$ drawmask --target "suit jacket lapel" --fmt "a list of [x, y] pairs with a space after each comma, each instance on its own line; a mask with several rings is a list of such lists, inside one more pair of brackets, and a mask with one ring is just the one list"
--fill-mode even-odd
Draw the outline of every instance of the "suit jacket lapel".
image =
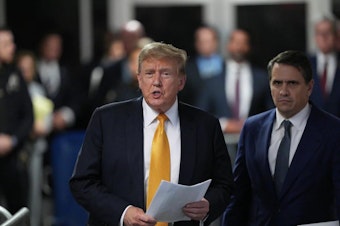
[[257, 159], [259, 160], [259, 167], [261, 170], [264, 186], [265, 186], [267, 191], [272, 191], [272, 195], [275, 196], [275, 193], [276, 194], [272, 175], [270, 169], [268, 158], [268, 151], [270, 143], [271, 138], [271, 134], [274, 120], [275, 120], [275, 110], [272, 110], [267, 120], [265, 120], [265, 121], [261, 127], [259, 132], [260, 138], [265, 138], [263, 139], [257, 139], [255, 145], [257, 150], [258, 150], [256, 158]]
[[194, 168], [195, 162], [191, 160], [195, 159], [197, 147], [196, 148], [197, 141], [196, 143], [197, 136], [195, 126], [195, 124], [185, 110], [185, 106], [179, 102], [179, 113], [181, 132], [181, 159], [180, 168], [179, 183], [189, 185], [194, 172]]
[[140, 203], [143, 208], [145, 206], [144, 195], [145, 194], [144, 189], [144, 157], [143, 150], [144, 146], [143, 123], [142, 98], [137, 99], [139, 100], [133, 102], [131, 109], [129, 109], [129, 113], [126, 124], [125, 131], [124, 130], [125, 136], [123, 137], [131, 137], [131, 140], [126, 140], [127, 149], [126, 149], [128, 157], [128, 163], [130, 167], [131, 171], [131, 175], [133, 175], [136, 179], [135, 185], [140, 187], [138, 189], [139, 193], [138, 198], [139, 198], [138, 203]]
[[317, 151], [316, 151], [319, 147], [321, 143], [320, 132], [317, 125], [318, 119], [316, 115], [318, 110], [314, 107], [312, 107], [312, 110], [304, 131], [290, 166], [282, 189], [282, 196], [289, 191], [289, 189], [292, 185], [296, 179], [304, 169], [311, 158]]

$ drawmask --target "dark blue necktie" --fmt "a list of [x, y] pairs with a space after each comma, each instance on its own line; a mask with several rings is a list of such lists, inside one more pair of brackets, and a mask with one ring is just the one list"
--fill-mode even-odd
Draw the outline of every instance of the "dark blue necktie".
[[289, 166], [289, 157], [291, 138], [290, 129], [292, 125], [290, 121], [284, 119], [283, 124], [285, 130], [284, 135], [282, 139], [278, 150], [276, 162], [274, 176], [274, 178], [277, 194], [280, 194]]

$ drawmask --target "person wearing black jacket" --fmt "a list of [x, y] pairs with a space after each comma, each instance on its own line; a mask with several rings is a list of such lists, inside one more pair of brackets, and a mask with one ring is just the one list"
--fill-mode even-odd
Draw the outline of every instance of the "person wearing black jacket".
[[13, 214], [22, 207], [27, 205], [27, 184], [26, 170], [20, 158], [20, 152], [27, 137], [32, 128], [33, 120], [33, 113], [31, 100], [26, 85], [20, 72], [12, 64], [15, 48], [12, 31], [6, 28], [0, 28], [0, 189], [1, 195], [5, 200], [6, 208]]

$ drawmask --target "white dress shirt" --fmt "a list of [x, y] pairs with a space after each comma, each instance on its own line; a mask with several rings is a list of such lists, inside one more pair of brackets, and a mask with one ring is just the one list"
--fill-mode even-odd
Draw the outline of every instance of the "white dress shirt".
[[[178, 101], [177, 98], [175, 102], [169, 110], [165, 113], [169, 120], [165, 121], [165, 130], [167, 135], [170, 148], [170, 156], [171, 174], [170, 178], [172, 183], [178, 183], [180, 167], [181, 153], [181, 141], [180, 122], [178, 112]], [[159, 113], [155, 111], [146, 103], [144, 98], [142, 102], [143, 112], [143, 116], [144, 120], [143, 124], [144, 140], [144, 181], [145, 201], [146, 199], [148, 182], [150, 165], [152, 142], [154, 134], [159, 122], [157, 119]], [[123, 221], [125, 214], [130, 205], [124, 211], [121, 217], [120, 222], [120, 226], [123, 226]]]
[[60, 68], [58, 62], [56, 61], [52, 61], [48, 62], [43, 60], [39, 62], [38, 63], [38, 68], [42, 84], [45, 86], [47, 92], [50, 97], [55, 97], [57, 94], [59, 90], [61, 82]]
[[276, 119], [273, 125], [270, 144], [268, 154], [268, 158], [270, 169], [273, 176], [275, 171], [276, 160], [278, 149], [281, 141], [284, 135], [284, 126], [281, 125], [284, 120], [288, 120], [292, 123], [291, 132], [291, 141], [289, 157], [289, 165], [290, 165], [295, 154], [298, 145], [301, 139], [303, 133], [306, 126], [307, 121], [311, 111], [311, 107], [309, 103], [298, 113], [290, 118], [286, 119], [279, 113], [276, 108]]
[[[178, 101], [176, 100], [172, 107], [165, 113], [169, 120], [165, 121], [165, 130], [168, 138], [170, 149], [170, 156], [171, 174], [170, 178], [172, 183], [178, 183], [180, 163], [181, 151], [180, 123], [178, 113]], [[159, 113], [150, 108], [144, 98], [142, 104], [143, 108], [144, 126], [144, 176], [145, 174], [144, 183], [145, 191], [147, 191], [147, 187], [149, 174], [150, 163], [152, 143], [155, 131], [157, 127], [159, 122], [157, 119]]]
[[327, 59], [327, 72], [326, 87], [326, 92], [329, 94], [331, 92], [335, 75], [336, 71], [337, 63], [337, 58], [335, 53], [323, 54], [319, 52], [318, 52], [316, 56], [317, 58], [316, 63], [317, 61], [317, 72], [320, 79], [321, 79], [322, 75], [323, 75], [324, 67], [326, 59]]
[[236, 83], [237, 75], [239, 75], [239, 79], [240, 103], [239, 118], [247, 118], [249, 111], [251, 103], [252, 96], [253, 90], [253, 79], [251, 73], [251, 68], [248, 62], [238, 63], [229, 59], [227, 62], [227, 67], [225, 83], [225, 91], [228, 102], [232, 107], [235, 99], [236, 89]]

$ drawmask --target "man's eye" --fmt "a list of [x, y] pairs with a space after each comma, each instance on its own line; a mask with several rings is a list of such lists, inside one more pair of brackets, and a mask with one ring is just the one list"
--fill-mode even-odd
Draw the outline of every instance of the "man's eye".
[[287, 85], [297, 85], [299, 83], [295, 81], [291, 81], [287, 83], [289, 84]]
[[164, 76], [166, 78], [171, 76], [172, 75], [168, 72], [164, 72], [161, 74], [163, 78]]

